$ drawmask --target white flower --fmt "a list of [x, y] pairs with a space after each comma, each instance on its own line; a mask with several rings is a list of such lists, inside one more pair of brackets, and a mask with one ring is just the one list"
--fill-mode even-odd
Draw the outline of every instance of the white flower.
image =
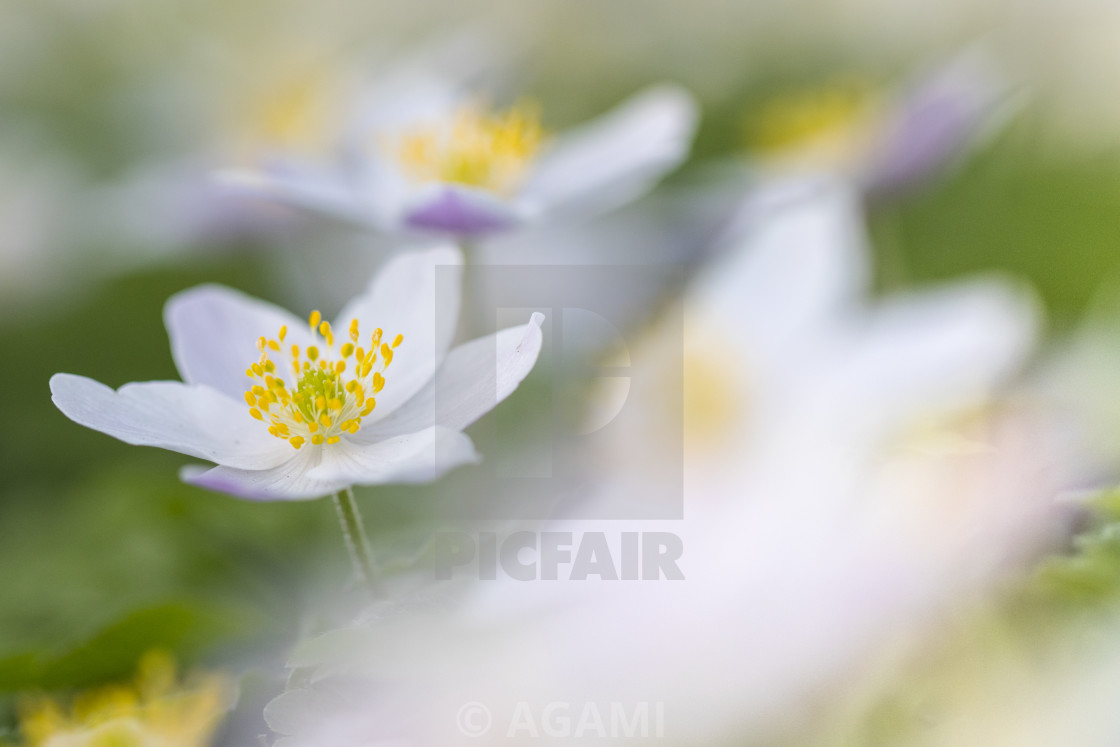
[[820, 90], [792, 94], [763, 108], [752, 131], [752, 163], [765, 176], [819, 172], [844, 175], [875, 196], [916, 185], [998, 133], [1018, 109], [1022, 99], [985, 48], [971, 48], [896, 90], [883, 92], [858, 79], [840, 80]]
[[353, 98], [353, 111], [331, 151], [319, 159], [302, 157], [291, 151], [278, 153], [257, 170], [228, 171], [218, 175], [222, 182], [235, 190], [345, 218], [387, 233], [432, 233], [471, 236], [501, 232], [543, 219], [602, 212], [640, 196], [686, 157], [698, 115], [692, 97], [677, 87], [663, 85], [644, 91], [601, 118], [555, 137], [542, 129], [538, 108], [524, 101], [504, 110], [489, 109], [462, 85], [416, 65], [387, 74]]
[[[663, 704], [663, 737], [670, 744], [766, 742], [802, 717], [832, 687], [850, 685], [863, 667], [919, 636], [935, 616], [988, 587], [1006, 565], [1028, 550], [1045, 528], [1051, 485], [1033, 430], [1010, 417], [983, 418], [981, 427], [960, 424], [962, 410], [986, 403], [993, 389], [1020, 363], [1032, 340], [1031, 307], [1016, 290], [996, 282], [976, 283], [864, 307], [866, 272], [852, 195], [827, 189], [812, 199], [772, 205], [743, 243], [701, 277], [686, 298], [684, 379], [685, 431], [685, 520], [676, 522], [569, 522], [546, 525], [553, 532], [605, 531], [619, 553], [621, 532], [668, 531], [682, 537], [684, 580], [519, 582], [506, 578], [477, 584], [475, 597], [453, 612], [387, 615], [307, 642], [290, 661], [293, 667], [311, 667], [311, 686], [282, 695], [269, 710], [270, 722], [294, 744], [503, 744], [514, 725], [525, 742], [533, 737], [518, 703], [527, 703], [536, 730], [574, 729], [589, 703], [608, 717], [602, 728], [591, 719], [581, 737], [613, 736], [609, 705], [619, 703], [631, 716], [641, 704]], [[659, 413], [683, 395], [671, 389], [632, 393], [627, 406], [642, 409], [641, 433], [625, 435], [637, 447], [658, 439]], [[485, 736], [466, 735], [455, 716], [473, 701], [485, 705], [494, 721]], [[672, 453], [649, 451], [622, 471], [656, 470]], [[599, 500], [641, 501], [646, 493], [615, 487]], [[567, 704], [571, 721], [544, 724], [549, 704]], [[932, 419], [941, 426], [916, 434], [914, 426]], [[706, 408], [704, 398], [715, 396], [722, 408]], [[954, 442], [925, 436], [964, 434]], [[690, 362], [690, 343], [698, 354], [711, 357]], [[707, 364], [719, 375], [700, 376]]]
[[[458, 315], [461, 254], [451, 246], [395, 258], [373, 281], [368, 291], [349, 302], [333, 326], [313, 311], [309, 324], [280, 309], [219, 286], [201, 286], [170, 298], [164, 313], [174, 357], [184, 382], [131, 383], [116, 391], [85, 377], [59, 373], [50, 379], [54, 403], [72, 420], [132, 444], [156, 446], [216, 462], [212, 469], [185, 467], [182, 478], [197, 485], [251, 499], [272, 500], [316, 498], [355, 484], [432, 481], [453, 467], [478, 461], [473, 444], [461, 431], [511, 393], [530, 371], [540, 351], [542, 315], [536, 313], [527, 325], [506, 329], [449, 350]], [[437, 282], [438, 266], [448, 266], [455, 283]]]

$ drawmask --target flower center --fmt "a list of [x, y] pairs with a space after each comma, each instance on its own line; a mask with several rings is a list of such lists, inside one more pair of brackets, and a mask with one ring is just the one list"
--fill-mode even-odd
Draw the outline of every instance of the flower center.
[[319, 119], [322, 115], [323, 103], [316, 81], [310, 80], [292, 81], [261, 103], [257, 123], [261, 134], [271, 142], [289, 146], [300, 144], [316, 139], [316, 135], [321, 129]]
[[683, 396], [682, 405], [683, 434], [686, 445], [706, 450], [712, 450], [728, 444], [737, 427], [750, 418], [749, 387], [750, 369], [737, 347], [717, 329], [710, 329], [701, 324], [686, 324], [681, 371], [683, 378], [678, 387]]
[[103, 746], [180, 745], [209, 744], [215, 730], [230, 706], [230, 682], [220, 674], [197, 674], [185, 682], [180, 683], [174, 660], [169, 654], [153, 650], [142, 657], [134, 681], [107, 685], [78, 693], [68, 704], [43, 696], [33, 696], [19, 705], [20, 730], [27, 745], [76, 745]]
[[291, 151], [310, 157], [318, 156], [328, 149], [336, 128], [335, 123], [340, 114], [342, 81], [331, 67], [324, 63], [292, 63], [286, 72], [276, 72], [280, 62], [273, 60], [270, 74], [256, 77], [251, 87], [235, 91], [237, 97], [228, 104], [227, 120], [234, 157], [246, 166], [257, 166], [279, 151]]
[[[320, 312], [314, 310], [308, 319], [314, 343], [301, 350], [297, 344], [285, 345], [287, 328], [282, 326], [274, 339], [262, 337], [258, 340], [259, 360], [246, 370], [246, 375], [258, 382], [244, 394], [252, 417], [270, 423], [269, 431], [273, 436], [286, 440], [297, 450], [309, 441], [314, 445], [338, 443], [343, 433], [357, 433], [363, 418], [372, 412], [376, 405], [375, 396], [385, 385], [383, 372], [391, 364], [395, 350], [404, 340], [399, 333], [390, 343], [382, 342], [383, 331], [377, 327], [370, 336], [368, 350], [360, 345], [359, 322], [355, 319], [351, 321], [348, 333], [349, 340], [336, 349], [334, 334], [329, 323], [322, 320]], [[290, 385], [279, 376], [289, 370], [294, 383]]]
[[508, 193], [518, 186], [539, 149], [544, 138], [537, 105], [522, 102], [503, 112], [487, 112], [477, 105], [463, 107], [446, 123], [420, 126], [396, 139], [391, 148], [407, 176], [415, 182], [448, 182], [478, 187], [501, 193]]
[[807, 151], [820, 154], [823, 159], [831, 155], [841, 157], [854, 148], [862, 147], [861, 134], [867, 132], [878, 107], [878, 100], [871, 85], [859, 80], [843, 79], [821, 88], [805, 90], [789, 94], [771, 101], [762, 107], [757, 114], [748, 121], [746, 131], [748, 148], [757, 152], [773, 155], [795, 151]]

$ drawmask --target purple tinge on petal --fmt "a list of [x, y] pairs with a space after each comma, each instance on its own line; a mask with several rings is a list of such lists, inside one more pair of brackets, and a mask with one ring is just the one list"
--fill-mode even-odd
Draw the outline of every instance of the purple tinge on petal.
[[408, 227], [415, 229], [465, 235], [477, 235], [506, 230], [513, 226], [514, 222], [508, 213], [499, 208], [495, 201], [475, 197], [454, 188], [443, 188], [406, 213], [405, 222]]
[[187, 465], [180, 469], [180, 479], [184, 482], [215, 492], [253, 501], [266, 501], [275, 500], [275, 497], [266, 491], [249, 489], [245, 484], [224, 476], [220, 470], [196, 465]]
[[935, 79], [913, 91], [900, 108], [893, 126], [885, 141], [871, 178], [870, 189], [878, 193], [909, 187], [921, 181], [964, 150], [985, 124], [986, 117], [993, 109], [997, 99], [979, 85], [970, 85], [970, 81]]
[[198, 465], [187, 465], [180, 469], [180, 479], [184, 482], [212, 491], [251, 501], [276, 501], [309, 500], [325, 496], [345, 486], [306, 480], [301, 477], [306, 470], [306, 463], [294, 465], [290, 462], [278, 468], [258, 471], [232, 469], [219, 466], [209, 468]]

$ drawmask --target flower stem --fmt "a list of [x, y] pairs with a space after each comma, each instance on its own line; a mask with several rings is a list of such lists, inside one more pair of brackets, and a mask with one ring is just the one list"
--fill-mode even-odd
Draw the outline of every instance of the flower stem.
[[361, 517], [351, 488], [347, 488], [333, 495], [334, 503], [338, 513], [345, 543], [355, 572], [373, 599], [381, 596], [379, 573], [368, 538], [364, 530]]
[[460, 344], [487, 333], [486, 311], [481, 293], [482, 269], [477, 263], [479, 249], [476, 242], [463, 238], [460, 243], [464, 259], [462, 274], [461, 308], [457, 340]]

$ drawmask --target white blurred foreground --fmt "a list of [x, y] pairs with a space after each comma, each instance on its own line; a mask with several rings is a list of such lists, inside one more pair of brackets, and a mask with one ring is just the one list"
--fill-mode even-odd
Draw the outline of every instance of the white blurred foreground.
[[[684, 350], [648, 331], [644, 343], [683, 357], [685, 519], [673, 522], [556, 522], [536, 529], [579, 533], [673, 532], [683, 540], [682, 580], [578, 581], [478, 581], [462, 601], [433, 607], [399, 599], [378, 605], [358, 622], [299, 645], [290, 663], [302, 682], [268, 706], [267, 717], [286, 745], [495, 744], [542, 736], [584, 738], [659, 736], [673, 744], [792, 736], [828, 694], [882, 674], [882, 662], [917, 648], [943, 618], [966, 607], [1047, 546], [1060, 522], [1052, 499], [1063, 476], [1049, 449], [1046, 417], [1007, 399], [1007, 385], [1033, 344], [1033, 306], [1019, 289], [990, 279], [871, 304], [866, 301], [867, 257], [853, 197], [833, 184], [816, 184], [752, 199], [743, 229], [685, 295]], [[657, 442], [658, 404], [680, 393], [681, 381], [632, 390], [627, 405], [648, 413], [643, 433], [621, 438], [593, 500], [623, 504], [640, 500], [644, 466], [625, 458], [632, 438]]]

